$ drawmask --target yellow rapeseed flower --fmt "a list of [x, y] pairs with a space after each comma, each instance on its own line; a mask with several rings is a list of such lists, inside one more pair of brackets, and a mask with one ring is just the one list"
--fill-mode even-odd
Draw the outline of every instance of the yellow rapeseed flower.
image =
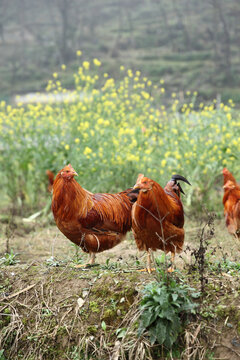
[[96, 58], [94, 58], [93, 61], [94, 65], [98, 67], [101, 66], [101, 61], [100, 61]]
[[141, 91], [142, 97], [147, 100], [151, 97], [150, 96], [147, 92], [143, 91]]
[[76, 53], [76, 54], [79, 58], [82, 54], [82, 51], [81, 50], [77, 50]]
[[227, 113], [226, 116], [229, 122], [230, 120], [231, 122], [232, 117], [231, 113]]
[[127, 74], [128, 72], [128, 77], [131, 78], [133, 77], [133, 74], [131, 69], [128, 69]]
[[92, 149], [87, 146], [86, 146], [83, 153], [84, 155], [88, 155], [92, 153]]
[[90, 63], [88, 61], [84, 61], [82, 65], [83, 65], [83, 66], [87, 71], [90, 67]]
[[161, 162], [161, 166], [164, 167], [165, 167], [167, 162], [164, 158]]
[[100, 117], [97, 121], [97, 125], [98, 123], [100, 125], [104, 123], [104, 120], [101, 118]]

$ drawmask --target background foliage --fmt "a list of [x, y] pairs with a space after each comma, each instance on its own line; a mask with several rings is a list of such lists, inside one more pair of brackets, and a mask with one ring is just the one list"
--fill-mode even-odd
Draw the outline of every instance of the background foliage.
[[[221, 169], [226, 166], [237, 176], [240, 144], [240, 124], [239, 113], [234, 110], [235, 103], [230, 99], [226, 105], [215, 100], [211, 105], [196, 104], [197, 92], [186, 92], [187, 102], [177, 98], [174, 92], [171, 96], [171, 108], [166, 108], [156, 97], [157, 93], [165, 94], [164, 80], [160, 80], [159, 86], [154, 84], [139, 71], [134, 72], [130, 69], [120, 68], [121, 77], [119, 83], [102, 70], [101, 61], [95, 58], [91, 61], [81, 60], [82, 51], [76, 51], [79, 62], [78, 71], [74, 74], [75, 90], [71, 93], [62, 86], [61, 78], [67, 67], [63, 66], [60, 74], [55, 72], [47, 87], [47, 92], [44, 101], [26, 105], [18, 103], [17, 107], [13, 107], [2, 101], [0, 105], [0, 162], [2, 173], [0, 184], [14, 204], [23, 202], [31, 206], [38, 206], [46, 196], [46, 170], [50, 168], [55, 174], [69, 161], [79, 174], [78, 180], [83, 187], [95, 192], [112, 192], [121, 190], [134, 185], [139, 171], [164, 185], [173, 173], [179, 173], [188, 178], [192, 185], [187, 191], [186, 205], [197, 204], [202, 201], [209, 203], [210, 209], [221, 202], [220, 194], [222, 184]], [[59, 96], [61, 101], [57, 102]]]

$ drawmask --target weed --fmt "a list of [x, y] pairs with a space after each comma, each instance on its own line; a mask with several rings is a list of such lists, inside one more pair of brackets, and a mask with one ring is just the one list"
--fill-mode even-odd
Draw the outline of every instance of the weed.
[[104, 322], [106, 321], [102, 321], [101, 324], [101, 328], [104, 330], [102, 331], [106, 331], [107, 327], [106, 323]]
[[212, 270], [228, 273], [231, 275], [240, 273], [240, 264], [239, 262], [235, 262], [230, 260], [225, 257], [224, 258], [220, 260], [216, 260], [213, 264], [210, 265]]
[[119, 263], [115, 262], [110, 262], [110, 259], [108, 258], [105, 263], [106, 264], [102, 266], [102, 269], [107, 270], [114, 270], [118, 269], [119, 265]]
[[46, 260], [46, 265], [49, 266], [56, 267], [60, 266], [60, 261], [58, 261], [58, 260], [53, 257], [55, 256], [51, 256], [50, 258]]
[[89, 304], [90, 310], [94, 313], [99, 313], [100, 311], [100, 309], [98, 303], [95, 301], [91, 301]]
[[207, 352], [206, 355], [206, 360], [215, 360], [216, 359], [214, 353], [212, 352]]
[[[208, 279], [205, 274], [205, 271], [207, 267], [209, 262], [208, 260], [208, 256], [209, 254], [207, 253], [209, 246], [210, 242], [209, 241], [214, 235], [215, 230], [214, 227], [214, 220], [216, 217], [215, 213], [208, 213], [208, 218], [206, 222], [198, 235], [199, 241], [199, 247], [195, 249], [190, 249], [191, 251], [191, 256], [194, 256], [195, 260], [195, 263], [190, 267], [191, 271], [192, 269], [196, 269], [199, 275], [199, 279], [201, 284], [201, 292], [203, 293], [205, 289], [205, 285], [207, 284], [208, 280]], [[215, 250], [213, 250], [212, 253], [213, 254]]]
[[197, 297], [200, 295], [195, 290], [183, 283], [179, 283], [176, 279], [170, 277], [162, 270], [162, 279], [157, 282], [152, 282], [145, 286], [143, 293], [144, 293], [143, 299], [141, 301], [140, 308], [142, 312], [139, 321], [139, 326], [138, 333], [140, 337], [146, 330], [149, 335], [151, 344], [157, 343], [171, 349], [183, 329], [183, 326], [186, 322], [188, 314], [194, 314], [197, 304], [192, 301], [192, 299]]
[[4, 257], [0, 258], [0, 265], [6, 265], [4, 266], [14, 265], [18, 263], [20, 261], [16, 259], [16, 258], [18, 254], [14, 254], [12, 248], [10, 252], [11, 253], [5, 253]]
[[83, 264], [83, 255], [80, 247], [77, 245], [73, 243], [71, 243], [71, 247], [72, 246], [74, 250], [74, 254], [71, 260], [74, 264]]
[[4, 355], [4, 349], [3, 349], [1, 350], [0, 351], [0, 360], [6, 360], [5, 356]]
[[128, 329], [124, 327], [122, 328], [118, 328], [116, 331], [117, 338], [119, 339], [123, 338], [126, 334], [127, 330]]

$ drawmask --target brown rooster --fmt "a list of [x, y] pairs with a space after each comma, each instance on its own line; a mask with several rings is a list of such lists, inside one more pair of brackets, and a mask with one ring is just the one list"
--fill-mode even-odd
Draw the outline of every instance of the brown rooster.
[[[137, 200], [133, 206], [132, 213], [132, 227], [136, 243], [139, 250], [144, 250], [148, 252], [147, 263], [147, 271], [151, 273], [151, 250], [155, 251], [160, 249], [167, 253], [170, 251], [172, 255], [172, 264], [176, 253], [180, 253], [182, 251], [184, 240], [184, 231], [183, 227], [184, 223], [184, 215], [182, 203], [180, 199], [180, 192], [184, 192], [178, 182], [176, 181], [181, 180], [189, 184], [188, 180], [180, 175], [173, 175], [171, 180], [167, 184], [164, 189], [155, 181], [140, 174], [133, 189], [139, 189], [139, 194]], [[169, 271], [173, 270], [171, 267]]]
[[53, 185], [52, 210], [56, 223], [60, 231], [69, 239], [76, 244], [81, 247], [83, 251], [90, 254], [90, 259], [89, 264], [93, 264], [95, 260], [95, 254], [112, 248], [121, 242], [124, 238], [126, 234], [131, 228], [131, 214], [132, 202], [137, 196], [132, 189], [127, 190], [116, 194], [100, 193], [94, 194], [82, 188], [74, 178], [77, 174], [73, 167], [69, 164], [59, 171]]
[[223, 170], [224, 183], [223, 187], [224, 191], [223, 200], [224, 210], [224, 214], [227, 228], [229, 233], [233, 235], [238, 239], [240, 239], [240, 184], [238, 184], [232, 174], [225, 168]]

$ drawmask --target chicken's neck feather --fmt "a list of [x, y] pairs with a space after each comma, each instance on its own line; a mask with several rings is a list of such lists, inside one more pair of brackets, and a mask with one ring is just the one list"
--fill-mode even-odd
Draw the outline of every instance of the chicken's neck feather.
[[231, 181], [235, 184], [237, 184], [237, 182], [234, 176], [228, 171], [227, 171], [223, 173], [224, 181], [224, 186], [229, 180]]
[[61, 211], [63, 216], [66, 218], [75, 216], [85, 217], [87, 216], [87, 212], [92, 208], [93, 202], [91, 198], [91, 194], [84, 190], [78, 183], [74, 178], [69, 180], [64, 179], [60, 177], [55, 180], [53, 188], [53, 212], [55, 213]]

